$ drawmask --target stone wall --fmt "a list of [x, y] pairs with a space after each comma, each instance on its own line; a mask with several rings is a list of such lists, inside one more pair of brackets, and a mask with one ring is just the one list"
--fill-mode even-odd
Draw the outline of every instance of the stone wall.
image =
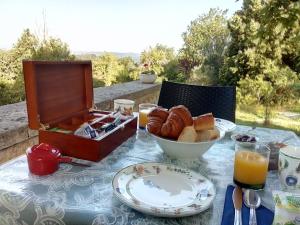
[[[26, 102], [21, 102], [15, 104], [0, 106], [0, 163], [6, 162], [6, 161], [25, 153], [26, 148], [35, 144], [38, 142], [37, 132], [28, 128], [27, 112], [26, 107]], [[135, 100], [135, 111], [137, 111], [137, 107], [139, 103], [157, 103], [161, 85], [159, 84], [143, 84], [139, 81], [135, 81], [107, 87], [94, 88], [94, 101], [97, 107], [98, 108], [104, 110], [113, 110], [113, 100], [119, 98], [123, 98]]]

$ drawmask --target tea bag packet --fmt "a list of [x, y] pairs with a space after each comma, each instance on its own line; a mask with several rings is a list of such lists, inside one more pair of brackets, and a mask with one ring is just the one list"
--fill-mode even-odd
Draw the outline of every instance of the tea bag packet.
[[98, 132], [87, 123], [85, 123], [79, 127], [74, 133], [74, 135], [75, 135], [91, 139], [97, 138], [99, 136]]
[[72, 133], [72, 131], [63, 129], [62, 128], [54, 127], [52, 128], [50, 128], [49, 131], [57, 132], [61, 133], [68, 134]]
[[101, 132], [104, 131], [104, 132], [108, 132], [112, 130], [118, 126], [121, 122], [121, 115], [120, 115], [116, 117], [115, 117], [114, 121], [110, 123], [107, 123], [98, 128], [97, 130]]
[[300, 193], [293, 193], [278, 191], [273, 191], [273, 197], [275, 204], [275, 214], [274, 218], [273, 225], [300, 225]]

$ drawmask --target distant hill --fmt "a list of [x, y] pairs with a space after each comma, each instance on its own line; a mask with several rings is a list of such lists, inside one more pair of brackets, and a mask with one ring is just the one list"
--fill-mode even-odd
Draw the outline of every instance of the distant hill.
[[139, 53], [127, 52], [122, 53], [120, 52], [87, 52], [81, 51], [83, 52], [73, 52], [73, 54], [77, 57], [75, 58], [82, 59], [89, 59], [91, 60], [96, 57], [102, 55], [106, 53], [110, 53], [115, 55], [119, 58], [127, 57], [131, 57], [135, 62], [139, 62], [140, 55]]

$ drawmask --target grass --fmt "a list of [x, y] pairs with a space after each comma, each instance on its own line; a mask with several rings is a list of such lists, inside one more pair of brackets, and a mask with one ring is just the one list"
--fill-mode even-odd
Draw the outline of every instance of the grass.
[[300, 113], [300, 104], [299, 104], [297, 105], [296, 105], [292, 107], [287, 108], [287, 110], [292, 112], [296, 112]]
[[[250, 126], [265, 127], [277, 129], [289, 130], [295, 132], [299, 137], [300, 135], [300, 117], [296, 118], [291, 118], [286, 116], [282, 114], [282, 112], [278, 110], [274, 110], [272, 114], [271, 123], [270, 125], [266, 126], [263, 124], [264, 120], [263, 113], [263, 109], [255, 108], [251, 107], [253, 108], [239, 108], [236, 113], [236, 123], [238, 124]], [[296, 106], [295, 110], [290, 110], [294, 112], [300, 112], [297, 110], [300, 110], [300, 106]]]

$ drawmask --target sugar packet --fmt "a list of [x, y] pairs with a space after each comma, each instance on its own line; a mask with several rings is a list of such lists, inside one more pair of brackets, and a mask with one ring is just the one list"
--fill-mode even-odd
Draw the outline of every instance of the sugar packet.
[[87, 123], [85, 123], [79, 127], [74, 133], [74, 135], [75, 135], [91, 139], [97, 138], [99, 136], [98, 132]]

